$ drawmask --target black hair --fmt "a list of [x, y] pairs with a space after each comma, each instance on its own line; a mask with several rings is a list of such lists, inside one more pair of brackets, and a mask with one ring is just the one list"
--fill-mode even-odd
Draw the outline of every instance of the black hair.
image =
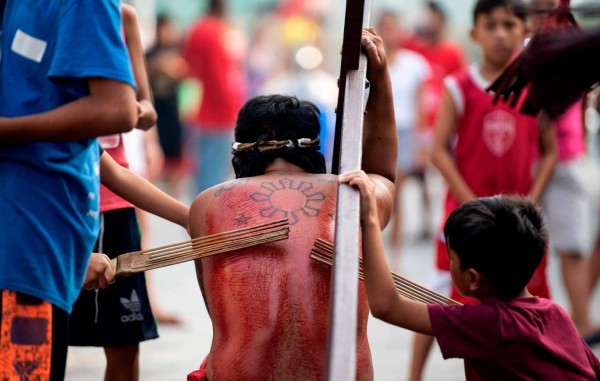
[[225, 12], [226, 4], [226, 0], [209, 0], [208, 3], [207, 9], [207, 13], [213, 15], [218, 16], [222, 16]]
[[526, 21], [527, 17], [527, 10], [525, 6], [521, 0], [478, 0], [475, 6], [473, 13], [473, 23], [475, 24], [478, 16], [485, 14], [490, 14], [495, 9], [499, 7], [507, 8], [511, 12], [518, 18], [522, 20], [522, 21]]
[[171, 22], [171, 18], [168, 14], [164, 13], [160, 13], [157, 15], [156, 24], [157, 28], [162, 26]]
[[497, 297], [509, 299], [518, 295], [528, 283], [545, 254], [547, 248], [548, 234], [541, 215], [531, 200], [522, 197], [494, 196], [496, 197], [481, 198], [464, 204], [453, 211], [446, 222], [444, 232], [448, 248], [455, 251], [460, 260], [462, 270], [473, 268], [486, 277]]
[[445, 11], [441, 4], [436, 1], [427, 1], [426, 4], [426, 8], [430, 11], [438, 15], [443, 22], [447, 21], [447, 16]]
[[[319, 137], [320, 129], [320, 112], [316, 105], [307, 101], [300, 100], [293, 96], [277, 95], [255, 96], [247, 101], [241, 109], [238, 116], [235, 129], [235, 141], [242, 143], [250, 143], [273, 140], [291, 140], [295, 142], [299, 139], [304, 138], [315, 139]], [[235, 152], [232, 162], [237, 178], [255, 176], [263, 174], [267, 165], [278, 158], [282, 158], [289, 162], [298, 166], [310, 173], [326, 173], [324, 156], [314, 148], [300, 148], [295, 146], [260, 152], [258, 149], [244, 152]]]

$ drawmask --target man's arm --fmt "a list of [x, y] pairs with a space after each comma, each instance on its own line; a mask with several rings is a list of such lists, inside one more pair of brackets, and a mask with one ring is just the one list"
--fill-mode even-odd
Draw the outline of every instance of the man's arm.
[[447, 182], [450, 190], [454, 196], [460, 203], [464, 203], [476, 198], [476, 196], [470, 188], [460, 173], [451, 155], [451, 144], [455, 133], [458, 116], [456, 107], [449, 91], [446, 89], [443, 94], [440, 112], [434, 134], [434, 139], [431, 154], [431, 161], [436, 166]]
[[387, 65], [387, 61], [382, 41], [372, 28], [363, 30], [362, 39], [362, 44], [368, 58], [367, 77], [370, 83], [370, 91], [364, 119], [362, 168], [366, 173], [380, 175], [393, 183], [395, 181], [398, 144], [391, 84]]
[[131, 86], [125, 83], [101, 78], [88, 78], [89, 95], [47, 112], [14, 118], [0, 118], [0, 144], [12, 144], [36, 141], [45, 141], [60, 142], [80, 140], [129, 131], [137, 124], [137, 109], [134, 90]]
[[542, 112], [539, 118], [540, 127], [539, 130], [539, 147], [541, 156], [540, 156], [537, 174], [535, 178], [531, 189], [529, 195], [535, 203], [539, 202], [544, 191], [553, 174], [554, 169], [558, 160], [558, 151], [556, 141], [556, 134], [554, 124], [551, 120], [548, 115]]
[[188, 230], [189, 209], [186, 205], [176, 200], [133, 172], [121, 166], [110, 157], [107, 153], [103, 153], [101, 157], [100, 168], [101, 182], [114, 193], [138, 207], [148, 212], [168, 220], [181, 226], [185, 229]]
[[122, 12], [123, 27], [127, 48], [130, 58], [134, 75], [138, 88], [137, 96], [139, 111], [139, 119], [136, 127], [143, 130], [147, 130], [155, 125], [157, 121], [157, 114], [152, 104], [152, 98], [145, 65], [142, 43], [139, 31], [138, 21], [135, 9], [127, 4], [121, 4]]
[[367, 77], [370, 83], [370, 91], [364, 119], [362, 169], [369, 175], [376, 186], [376, 192], [380, 229], [384, 228], [389, 220], [393, 206], [394, 184], [396, 173], [397, 154], [398, 146], [391, 85], [383, 42], [371, 27], [362, 31], [362, 44], [368, 58]]
[[373, 316], [394, 325], [421, 333], [431, 335], [432, 329], [427, 305], [423, 303], [412, 301], [399, 295], [396, 290], [385, 256], [377, 204], [376, 186], [362, 170], [340, 175], [340, 182], [347, 183], [358, 188], [361, 194], [361, 216], [363, 261], [364, 279], [370, 308]]

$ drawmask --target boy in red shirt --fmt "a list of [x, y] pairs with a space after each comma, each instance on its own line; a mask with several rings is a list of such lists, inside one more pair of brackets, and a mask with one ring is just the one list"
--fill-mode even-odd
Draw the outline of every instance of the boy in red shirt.
[[[474, 25], [470, 36], [482, 49], [483, 63], [465, 68], [446, 78], [443, 98], [432, 150], [432, 162], [441, 172], [448, 184], [448, 191], [445, 203], [444, 220], [456, 207], [475, 198], [503, 194], [529, 195], [534, 202], [538, 202], [550, 178], [557, 159], [555, 136], [548, 119], [525, 116], [505, 104], [492, 104], [490, 95], [485, 92], [486, 88], [511, 60], [516, 51], [522, 47], [526, 32], [525, 19], [526, 13], [519, 0], [478, 0], [474, 12]], [[440, 234], [437, 239], [436, 289], [441, 292], [451, 287], [449, 262], [444, 237]], [[415, 339], [411, 372], [413, 381], [419, 380], [433, 339], [418, 334]], [[535, 296], [550, 297], [545, 275], [545, 259], [528, 285]], [[449, 295], [464, 303], [476, 302], [460, 296], [453, 288]], [[539, 154], [537, 174], [533, 179], [533, 166]]]
[[361, 213], [364, 278], [371, 313], [376, 317], [389, 323], [427, 335], [434, 336], [438, 341], [444, 358], [464, 358], [466, 381], [481, 380], [565, 380], [595, 381], [600, 378], [600, 362], [580, 336], [566, 311], [550, 300], [532, 296], [526, 286], [546, 254], [548, 236], [540, 214], [531, 199], [497, 196], [473, 200], [464, 204], [453, 211], [445, 224], [444, 231], [449, 254], [452, 281], [461, 295], [478, 300], [479, 304], [453, 305], [429, 305], [407, 299], [397, 293], [385, 256], [375, 196], [375, 186], [362, 170], [340, 176], [340, 181], [358, 187], [361, 193]]

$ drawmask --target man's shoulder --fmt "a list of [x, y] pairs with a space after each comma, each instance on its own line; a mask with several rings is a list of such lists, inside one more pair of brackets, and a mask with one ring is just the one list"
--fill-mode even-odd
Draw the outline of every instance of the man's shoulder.
[[246, 193], [254, 191], [260, 188], [266, 188], [276, 190], [282, 188], [289, 188], [291, 189], [332, 185], [338, 186], [337, 175], [327, 174], [311, 174], [307, 173], [297, 174], [282, 172], [275, 175], [269, 174], [243, 178], [239, 178], [221, 183], [205, 190], [197, 196], [196, 200], [205, 200], [233, 194]]

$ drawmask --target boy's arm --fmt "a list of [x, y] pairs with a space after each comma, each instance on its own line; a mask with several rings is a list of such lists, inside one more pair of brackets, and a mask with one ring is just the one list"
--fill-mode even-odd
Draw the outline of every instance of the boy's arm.
[[100, 175], [102, 184], [119, 196], [146, 211], [168, 220], [181, 226], [185, 229], [188, 230], [189, 207], [171, 197], [138, 175], [121, 166], [110, 157], [110, 155], [103, 153], [100, 160]]
[[83, 140], [101, 136], [130, 131], [138, 121], [134, 90], [131, 86], [123, 82], [99, 78], [88, 78], [89, 95], [78, 99], [55, 109], [42, 113], [12, 118], [0, 117], [0, 145], [16, 144], [34, 141], [44, 141], [59, 142]]
[[542, 113], [539, 118], [540, 127], [539, 132], [539, 138], [540, 156], [538, 170], [531, 189], [529, 195], [534, 202], [538, 203], [540, 200], [544, 190], [551, 178], [558, 159], [558, 151], [556, 143], [556, 135], [554, 125], [549, 116], [544, 113]]
[[475, 193], [471, 190], [459, 171], [451, 155], [451, 146], [455, 133], [458, 116], [456, 107], [449, 91], [445, 89], [442, 100], [440, 112], [437, 122], [431, 154], [431, 161], [438, 169], [445, 179], [448, 184], [450, 191], [461, 204], [467, 202], [476, 198]]
[[139, 120], [136, 127], [143, 130], [147, 130], [155, 125], [157, 121], [157, 114], [152, 104], [152, 98], [145, 65], [143, 49], [136, 12], [134, 8], [125, 4], [121, 4], [122, 12], [123, 27], [127, 49], [129, 54], [136, 83], [138, 87], [138, 91], [137, 96], [139, 112]]
[[376, 194], [376, 187], [366, 174], [362, 170], [341, 175], [339, 181], [358, 187], [361, 194], [361, 214], [363, 265], [364, 277], [369, 304], [373, 316], [389, 323], [424, 334], [432, 335], [432, 329], [427, 304], [412, 301], [399, 295], [396, 290], [393, 281], [384, 253], [384, 248], [377, 210]]
[[104, 254], [98, 253], [92, 253], [89, 261], [84, 281], [83, 288], [87, 290], [94, 289], [106, 288], [115, 282], [115, 275], [110, 262], [110, 258]]

